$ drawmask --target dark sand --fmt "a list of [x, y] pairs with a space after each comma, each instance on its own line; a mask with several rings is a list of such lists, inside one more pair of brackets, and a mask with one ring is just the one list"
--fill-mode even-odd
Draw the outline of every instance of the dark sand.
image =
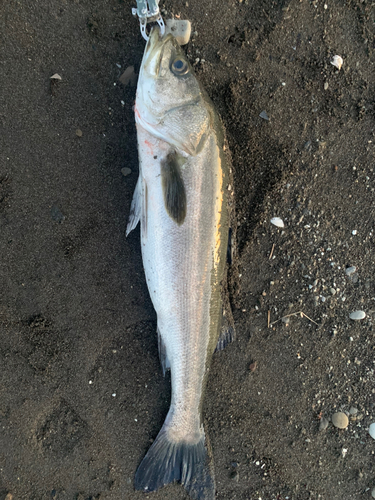
[[[375, 3], [370, 0], [326, 0], [318, 0], [167, 1], [160, 6], [191, 21], [195, 34], [187, 47], [188, 56], [223, 118], [232, 155], [238, 222], [238, 252], [231, 274], [231, 298], [238, 335], [237, 341], [214, 357], [203, 413], [215, 460], [218, 499], [269, 500], [357, 500], [370, 498], [375, 482], [375, 442], [368, 434], [368, 425], [375, 421], [374, 328], [375, 307], [374, 240]], [[138, 229], [125, 240], [125, 229], [138, 169], [133, 111], [135, 86], [123, 86], [118, 78], [130, 64], [138, 71], [144, 45], [129, 1], [10, 0], [1, 4], [0, 28], [0, 500], [82, 500], [180, 500], [188, 498], [181, 485], [171, 485], [151, 495], [133, 491], [134, 472], [165, 419], [170, 395], [169, 378], [163, 379], [157, 353], [156, 324], [142, 269]], [[319, 431], [320, 420], [340, 410], [347, 411], [357, 409], [345, 431], [332, 427]], [[365, 320], [354, 322], [348, 314], [359, 309], [367, 312]], [[283, 231], [269, 224], [272, 216], [280, 216], [286, 224]], [[340, 72], [329, 61], [335, 53], [345, 60]], [[268, 327], [268, 310], [271, 323], [301, 310], [314, 322], [298, 314]], [[53, 84], [49, 78], [57, 72], [63, 80]], [[358, 267], [350, 277], [344, 273], [347, 266]], [[124, 178], [121, 168], [129, 167], [133, 172]], [[266, 110], [269, 122], [258, 116]]]

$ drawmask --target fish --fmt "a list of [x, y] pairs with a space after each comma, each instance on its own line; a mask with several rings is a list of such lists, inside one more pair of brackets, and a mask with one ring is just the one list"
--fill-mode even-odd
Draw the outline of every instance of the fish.
[[137, 469], [134, 482], [135, 489], [150, 492], [176, 481], [182, 484], [194, 500], [213, 500], [215, 496], [215, 482], [212, 455], [203, 424], [203, 398], [213, 352], [221, 349], [233, 339], [235, 330], [229, 304], [226, 283], [228, 236], [231, 214], [228, 190], [230, 179], [229, 159], [226, 154], [224, 129], [212, 102], [199, 83], [183, 50], [171, 34], [162, 37], [157, 27], [152, 30], [144, 52], [139, 74], [134, 111], [136, 124], [139, 162], [139, 175], [130, 209], [127, 235], [140, 223], [142, 259], [149, 292], [156, 314], [159, 353], [163, 374], [170, 369], [172, 386], [170, 407], [161, 430]]

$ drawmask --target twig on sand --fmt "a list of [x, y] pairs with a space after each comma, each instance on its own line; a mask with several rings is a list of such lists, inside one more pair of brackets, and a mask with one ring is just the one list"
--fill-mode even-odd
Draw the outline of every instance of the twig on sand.
[[272, 258], [275, 246], [275, 244], [273, 244], [269, 257], [269, 260], [271, 260], [271, 258]]
[[270, 326], [270, 310], [268, 310], [268, 315], [267, 324], [267, 328], [271, 327]]
[[313, 323], [318, 326], [320, 325], [317, 323], [303, 312], [304, 311], [297, 311], [299, 312], [292, 313], [282, 317], [283, 318], [281, 318], [270, 324], [269, 325], [269, 320], [268, 322], [269, 326], [272, 326], [280, 321], [281, 321], [286, 318], [299, 315], [306, 318]]

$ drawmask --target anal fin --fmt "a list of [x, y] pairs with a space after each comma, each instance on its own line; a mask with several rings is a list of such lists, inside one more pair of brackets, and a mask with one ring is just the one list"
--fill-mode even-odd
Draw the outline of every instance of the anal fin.
[[166, 346], [161, 334], [159, 328], [157, 328], [158, 341], [158, 345], [159, 357], [161, 363], [163, 374], [164, 377], [166, 372], [170, 367], [170, 363], [167, 354]]
[[225, 347], [235, 339], [236, 333], [233, 319], [231, 309], [227, 309], [223, 308], [222, 324], [215, 352], [223, 350]]

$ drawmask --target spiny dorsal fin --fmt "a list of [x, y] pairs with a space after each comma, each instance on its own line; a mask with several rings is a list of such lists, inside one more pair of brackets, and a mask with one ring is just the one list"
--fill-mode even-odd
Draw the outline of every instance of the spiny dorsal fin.
[[168, 154], [165, 160], [162, 161], [161, 166], [161, 176], [165, 207], [170, 217], [179, 225], [180, 225], [185, 221], [187, 204], [185, 187], [181, 173], [181, 167], [186, 160], [174, 151]]

